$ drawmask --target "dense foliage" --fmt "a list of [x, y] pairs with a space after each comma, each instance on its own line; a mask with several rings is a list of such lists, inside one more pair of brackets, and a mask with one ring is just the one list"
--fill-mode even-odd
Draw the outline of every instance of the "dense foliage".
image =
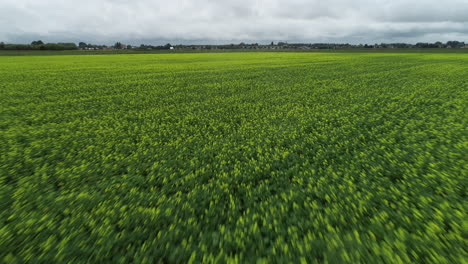
[[0, 50], [77, 50], [78, 46], [74, 43], [42, 43], [42, 41], [35, 41], [31, 44], [6, 44], [2, 42], [0, 44]]
[[468, 54], [302, 53], [229, 53], [223, 54], [101, 55], [80, 56], [0, 57], [0, 263], [87, 263], [158, 263], [202, 262], [259, 263], [360, 263], [462, 263], [467, 255], [467, 152]]

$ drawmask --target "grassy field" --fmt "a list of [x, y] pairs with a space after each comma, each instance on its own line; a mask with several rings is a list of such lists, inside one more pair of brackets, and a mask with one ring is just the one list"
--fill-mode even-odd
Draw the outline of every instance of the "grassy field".
[[72, 56], [0, 56], [0, 263], [131, 263], [364, 263], [463, 263], [467, 256], [468, 104], [468, 53], [215, 53], [211, 54], [171, 54]]

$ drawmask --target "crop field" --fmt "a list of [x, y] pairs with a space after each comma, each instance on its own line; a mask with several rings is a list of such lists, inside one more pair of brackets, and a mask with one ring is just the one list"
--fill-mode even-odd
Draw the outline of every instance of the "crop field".
[[468, 255], [468, 108], [468, 53], [251, 53], [79, 55], [55, 56], [0, 56], [0, 263], [451, 263], [465, 263]]

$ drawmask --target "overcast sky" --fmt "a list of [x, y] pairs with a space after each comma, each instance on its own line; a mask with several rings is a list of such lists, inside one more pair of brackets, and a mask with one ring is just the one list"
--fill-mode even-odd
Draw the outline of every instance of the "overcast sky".
[[74, 42], [82, 41], [100, 44], [111, 44], [117, 41], [121, 41], [127, 44], [200, 43], [237, 43], [241, 41], [264, 43], [275, 41], [308, 42], [372, 43], [391, 42], [429, 42], [455, 40], [468, 42], [468, 0], [291, 0], [114, 0], [0, 0], [0, 41], [12, 43], [28, 43], [37, 38], [47, 42], [69, 41]]

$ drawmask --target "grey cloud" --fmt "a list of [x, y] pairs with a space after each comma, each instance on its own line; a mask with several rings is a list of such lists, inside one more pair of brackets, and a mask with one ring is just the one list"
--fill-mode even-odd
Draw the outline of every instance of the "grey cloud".
[[188, 0], [138, 0], [130, 1], [120, 0], [82, 1], [58, 0], [39, 1], [35, 0], [0, 0], [0, 41], [13, 42], [29, 42], [34, 39], [40, 38], [46, 41], [83, 41], [97, 43], [111, 43], [118, 40], [133, 44], [166, 42], [177, 43], [201, 42], [210, 43], [227, 43], [241, 41], [264, 42], [274, 41], [337, 42], [363, 43], [399, 41], [405, 42], [449, 40], [454, 37], [468, 42], [468, 0], [448, 0], [444, 2], [433, 0], [418, 1], [388, 0], [357, 0], [353, 1], [337, 0], [203, 0], [196, 1]]

